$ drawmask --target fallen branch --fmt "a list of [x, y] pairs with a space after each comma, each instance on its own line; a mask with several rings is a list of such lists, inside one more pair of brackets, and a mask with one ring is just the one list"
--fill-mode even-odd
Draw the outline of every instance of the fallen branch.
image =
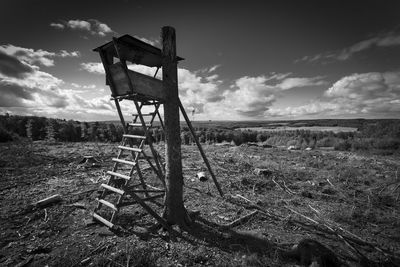
[[47, 210], [48, 209], [44, 209], [45, 213], [44, 222], [47, 222], [48, 217]]
[[272, 178], [272, 180], [278, 187], [284, 191], [285, 191], [283, 187]]
[[256, 210], [252, 212], [251, 213], [237, 219], [228, 224], [221, 226], [224, 228], [229, 228], [234, 227], [241, 224], [242, 223], [246, 221], [258, 213], [258, 210]]
[[320, 211], [319, 211], [311, 206], [309, 203], [308, 205], [310, 208], [312, 210], [318, 214], [319, 216], [321, 214]]
[[51, 196], [47, 198], [41, 200], [35, 203], [34, 206], [41, 207], [48, 206], [46, 205], [52, 204], [58, 202], [62, 200], [61, 196], [58, 194]]
[[[318, 227], [317, 229], [323, 232], [335, 235], [335, 236], [340, 235], [344, 240], [346, 245], [348, 244], [353, 247], [348, 241], [350, 241], [355, 244], [366, 246], [370, 247], [383, 254], [386, 256], [393, 257], [400, 260], [400, 256], [394, 253], [387, 249], [379, 247], [377, 244], [366, 241], [354, 234], [347, 230], [346, 230], [339, 226], [334, 225], [332, 226], [328, 226], [315, 220], [292, 209], [288, 207], [285, 207], [289, 210], [303, 218], [311, 222]], [[275, 220], [279, 220], [280, 221], [284, 220], [284, 217], [264, 209], [255, 203], [255, 202], [237, 194], [236, 196], [230, 195], [231, 199], [226, 199], [233, 204], [240, 205], [248, 209], [258, 209], [259, 213], [264, 215]], [[291, 219], [292, 222], [304, 228], [306, 226], [303, 222], [293, 219]], [[239, 198], [245, 200], [249, 205], [245, 205], [232, 201]], [[356, 249], [352, 249], [356, 251], [358, 255], [359, 251]], [[339, 229], [342, 233], [340, 234], [338, 233]]]
[[[324, 227], [326, 232], [330, 233], [335, 235], [340, 239], [350, 248], [358, 254], [362, 259], [367, 259], [368, 261], [368, 258], [364, 255], [355, 247], [348, 242], [348, 241], [352, 241], [354, 243], [361, 245], [365, 245], [369, 246], [382, 253], [386, 256], [393, 257], [399, 259], [399, 258], [400, 257], [393, 253], [389, 252], [385, 249], [380, 248], [374, 244], [365, 241], [360, 238], [354, 234], [340, 227], [336, 227], [338, 228], [345, 233], [349, 234], [349, 235], [353, 236], [353, 238], [345, 236], [342, 234], [338, 233], [338, 231], [325, 223], [322, 223], [315, 220], [290, 208], [286, 206], [287, 209], [309, 221], [310, 221], [319, 226], [323, 226]], [[353, 239], [356, 238], [356, 240]]]
[[[347, 241], [343, 236], [339, 234], [327, 225], [323, 224], [329, 231], [330, 232], [338, 237], [351, 249], [363, 259], [367, 259], [368, 258], [364, 255], [357, 249], [349, 243]], [[311, 218], [296, 211], [286, 206], [285, 208], [286, 208], [296, 214], [314, 223], [315, 224], [320, 225], [320, 223]]]
[[295, 194], [295, 192], [294, 192], [287, 187], [285, 181], [283, 180], [282, 179], [283, 183], [283, 184], [286, 190], [284, 190], [291, 194]]

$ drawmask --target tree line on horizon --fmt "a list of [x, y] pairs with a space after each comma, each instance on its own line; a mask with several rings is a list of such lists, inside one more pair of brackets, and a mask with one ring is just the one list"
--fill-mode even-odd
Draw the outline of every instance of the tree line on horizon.
[[[400, 121], [383, 120], [376, 122], [363, 124], [357, 132], [343, 132], [298, 130], [284, 131], [261, 131], [241, 130], [217, 127], [195, 127], [196, 135], [201, 143], [213, 144], [227, 142], [233, 145], [240, 145], [248, 143], [257, 143], [266, 146], [292, 146], [298, 149], [321, 147], [333, 147], [337, 150], [350, 151], [378, 149], [395, 151], [400, 150]], [[110, 122], [82, 122], [71, 120], [56, 119], [32, 116], [12, 116], [7, 114], [0, 116], [0, 142], [27, 140], [33, 141], [42, 140], [53, 142], [121, 142], [123, 133], [122, 124]], [[194, 144], [194, 139], [187, 127], [181, 127], [181, 140], [184, 145]], [[153, 141], [157, 143], [164, 141], [165, 136], [159, 125], [150, 130]], [[134, 129], [130, 134], [143, 134], [142, 129]]]

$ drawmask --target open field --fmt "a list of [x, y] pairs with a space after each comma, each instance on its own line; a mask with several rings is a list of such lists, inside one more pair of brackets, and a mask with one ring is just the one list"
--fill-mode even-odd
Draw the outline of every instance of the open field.
[[315, 132], [323, 131], [324, 132], [331, 132], [335, 133], [344, 132], [355, 132], [359, 129], [352, 127], [328, 126], [302, 126], [294, 127], [280, 126], [276, 127], [274, 126], [272, 127], [268, 125], [269, 126], [261, 127], [252, 127], [240, 128], [240, 130], [260, 131], [261, 132], [265, 131], [266, 132], [288, 131], [292, 131], [301, 130]]
[[[314, 238], [334, 250], [340, 260], [352, 266], [363, 266], [358, 262], [362, 255], [378, 264], [372, 266], [396, 266], [400, 252], [400, 180], [399, 176], [400, 160], [398, 156], [379, 156], [333, 151], [289, 151], [272, 148], [241, 146], [205, 146], [205, 150], [225, 194], [224, 198], [220, 197], [211, 181], [208, 186], [194, 178], [197, 172], [206, 170], [196, 148], [192, 146], [183, 146], [185, 203], [189, 210], [200, 210], [200, 215], [189, 232], [184, 232], [175, 240], [171, 240], [165, 232], [152, 230], [155, 221], [141, 209], [131, 208], [122, 211], [116, 222], [126, 230], [114, 233], [102, 226], [91, 222], [91, 212], [95, 205], [99, 184], [107, 178], [103, 173], [112, 167], [111, 159], [117, 151], [116, 145], [103, 143], [48, 143], [40, 141], [31, 143], [0, 143], [0, 266], [122, 266], [293, 266], [300, 264], [294, 259], [283, 257], [280, 251], [291, 247], [304, 238]], [[44, 208], [34, 208], [29, 204], [55, 194], [61, 194], [63, 201]], [[255, 211], [259, 211], [248, 220], [230, 228], [220, 227]], [[84, 155], [93, 156], [100, 162], [94, 166], [79, 163]], [[255, 174], [256, 167], [267, 170], [262, 174]], [[158, 149], [163, 149], [159, 143]]]

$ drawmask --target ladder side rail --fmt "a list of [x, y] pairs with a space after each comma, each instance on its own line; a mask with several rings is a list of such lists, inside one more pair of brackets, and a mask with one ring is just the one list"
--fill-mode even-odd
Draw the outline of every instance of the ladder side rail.
[[[99, 199], [104, 199], [104, 198], [106, 195], [106, 189], [103, 189], [103, 190], [100, 196], [99, 195]], [[115, 162], [112, 169], [113, 172], [116, 172], [118, 168], [118, 162]], [[121, 149], [120, 149], [117, 155], [118, 160], [123, 154], [123, 150]], [[113, 177], [112, 174], [108, 180], [107, 184], [110, 185], [113, 180], [114, 175]], [[100, 209], [102, 204], [99, 202], [98, 201], [97, 208], [96, 206], [95, 211], [99, 209]], [[122, 143], [125, 144], [125, 140], [124, 137]]]
[[[132, 177], [135, 168], [138, 164], [137, 158], [135, 161], [135, 166], [132, 166], [129, 172], [129, 177]], [[110, 222], [113, 223], [118, 212], [119, 208], [118, 209], [117, 211], [114, 210], [111, 217]], [[119, 195], [116, 202], [116, 207], [119, 207], [119, 204], [122, 202], [123, 195]], [[127, 188], [128, 184], [130, 180], [125, 180], [124, 185], [123, 183], [122, 189], [125, 191]], [[140, 153], [136, 153], [137, 155]], [[134, 153], [133, 151], [132, 154]], [[122, 149], [121, 150], [122, 152]], [[138, 159], [138, 156], [137, 157]]]

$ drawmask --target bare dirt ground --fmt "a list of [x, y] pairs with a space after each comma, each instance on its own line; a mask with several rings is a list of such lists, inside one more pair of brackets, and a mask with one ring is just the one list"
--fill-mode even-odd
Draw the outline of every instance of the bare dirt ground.
[[[331, 151], [288, 151], [272, 148], [223, 146], [205, 145], [205, 150], [225, 194], [224, 198], [220, 197], [210, 178], [208, 183], [199, 182], [195, 174], [206, 169], [195, 146], [183, 146], [185, 190], [185, 203], [188, 210], [200, 210], [200, 215], [193, 224], [193, 229], [172, 240], [163, 231], [151, 231], [155, 221], [140, 208], [122, 210], [116, 221], [125, 231], [113, 232], [100, 225], [92, 223], [91, 214], [95, 206], [99, 186], [107, 177], [104, 173], [112, 167], [111, 159], [117, 153], [116, 144], [74, 143], [34, 143], [8, 143], [0, 145], [0, 266], [216, 266], [297, 266], [299, 261], [281, 256], [280, 249], [288, 249], [306, 237], [317, 240], [333, 250], [339, 259], [350, 266], [368, 266], [364, 258], [369, 258], [371, 266], [399, 266], [400, 240], [400, 180], [399, 176], [400, 164], [399, 156], [379, 156]], [[62, 201], [43, 208], [33, 207], [32, 203], [55, 194], [61, 194]], [[98, 161], [97, 165], [80, 163], [84, 155], [93, 155]], [[222, 227], [250, 213], [255, 213], [248, 219], [230, 227]]]

